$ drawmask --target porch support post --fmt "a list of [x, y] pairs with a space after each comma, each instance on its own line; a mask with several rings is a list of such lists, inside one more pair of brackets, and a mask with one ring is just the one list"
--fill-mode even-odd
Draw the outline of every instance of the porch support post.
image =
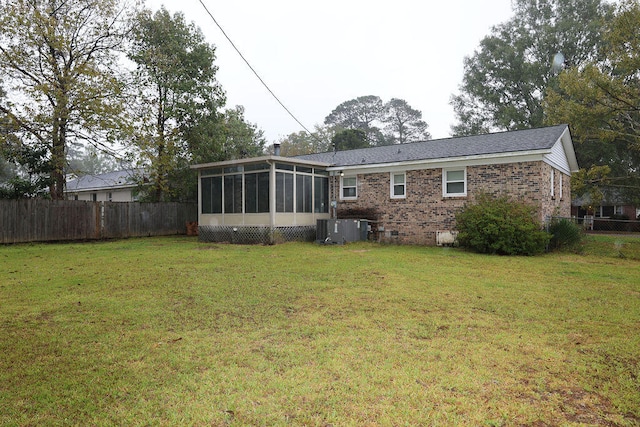
[[269, 212], [271, 233], [272, 235], [276, 225], [276, 181], [275, 162], [270, 162], [270, 168], [269, 187], [270, 185], [269, 194], [270, 194], [269, 201]]

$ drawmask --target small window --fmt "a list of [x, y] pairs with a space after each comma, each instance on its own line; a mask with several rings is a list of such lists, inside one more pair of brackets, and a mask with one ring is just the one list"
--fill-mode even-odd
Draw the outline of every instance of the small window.
[[615, 206], [600, 206], [599, 209], [600, 210], [596, 212], [596, 217], [609, 218], [613, 215], [615, 214]]
[[220, 168], [216, 168], [218, 169], [206, 169], [201, 171], [201, 175], [203, 176], [218, 175], [222, 174], [223, 170]]
[[341, 191], [342, 199], [357, 199], [357, 177], [353, 176], [354, 177], [342, 177], [341, 182]]
[[294, 169], [294, 165], [281, 163], [276, 163], [275, 165], [276, 169], [280, 170], [293, 171]]
[[559, 175], [559, 197], [562, 201], [563, 197], [563, 175], [561, 172]]
[[224, 168], [224, 174], [231, 173], [243, 172], [244, 168], [245, 167], [241, 165], [239, 166], [232, 166]]
[[555, 176], [554, 170], [552, 167], [550, 174], [550, 193], [551, 197], [554, 197], [555, 195], [554, 174]]
[[95, 202], [97, 201], [97, 193], [92, 193], [91, 196], [91, 200]]
[[391, 173], [391, 198], [406, 198], [406, 177], [405, 173]]
[[466, 196], [467, 193], [466, 188], [466, 169], [443, 169], [443, 197], [447, 197]]
[[244, 170], [245, 172], [252, 171], [269, 170], [271, 166], [267, 163], [258, 163], [260, 164], [256, 164], [246, 165], [244, 166]]
[[112, 193], [111, 192], [108, 192], [108, 201], [111, 202], [113, 198], [112, 195]]

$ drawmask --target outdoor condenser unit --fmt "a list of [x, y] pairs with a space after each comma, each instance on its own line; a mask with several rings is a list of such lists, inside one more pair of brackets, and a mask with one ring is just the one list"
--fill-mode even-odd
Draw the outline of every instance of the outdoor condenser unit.
[[367, 220], [347, 219], [330, 219], [326, 220], [317, 220], [317, 241], [321, 243], [342, 244], [348, 242], [360, 241], [367, 240], [368, 234], [368, 227], [369, 225]]

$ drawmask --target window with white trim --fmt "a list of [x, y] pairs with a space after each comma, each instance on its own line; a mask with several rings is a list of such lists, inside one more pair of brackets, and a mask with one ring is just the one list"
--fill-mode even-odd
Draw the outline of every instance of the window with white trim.
[[459, 169], [443, 169], [443, 197], [463, 197], [467, 195], [466, 168]]
[[553, 168], [552, 167], [550, 174], [550, 193], [551, 197], [554, 197], [555, 195], [555, 188], [554, 178], [555, 172]]
[[391, 182], [391, 190], [390, 188], [391, 193], [390, 198], [406, 198], [406, 175], [404, 172], [400, 173], [393, 173], [392, 171], [390, 180]]
[[341, 198], [344, 200], [352, 200], [357, 198], [357, 179], [356, 175], [351, 177], [341, 177]]
[[562, 201], [563, 197], [563, 175], [561, 172], [559, 175], [559, 197]]

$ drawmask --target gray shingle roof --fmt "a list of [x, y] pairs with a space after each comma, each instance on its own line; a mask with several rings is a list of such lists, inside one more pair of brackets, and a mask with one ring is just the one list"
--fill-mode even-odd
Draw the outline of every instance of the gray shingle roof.
[[375, 147], [333, 152], [304, 155], [294, 157], [298, 159], [323, 162], [336, 166], [370, 165], [411, 161], [428, 160], [529, 151], [551, 149], [566, 130], [568, 125], [557, 125], [557, 126], [462, 137], [449, 138], [397, 145]]
[[77, 191], [98, 190], [103, 189], [124, 187], [136, 185], [139, 178], [143, 171], [142, 169], [127, 169], [125, 170], [117, 171], [101, 174], [81, 176], [66, 182], [66, 191]]

